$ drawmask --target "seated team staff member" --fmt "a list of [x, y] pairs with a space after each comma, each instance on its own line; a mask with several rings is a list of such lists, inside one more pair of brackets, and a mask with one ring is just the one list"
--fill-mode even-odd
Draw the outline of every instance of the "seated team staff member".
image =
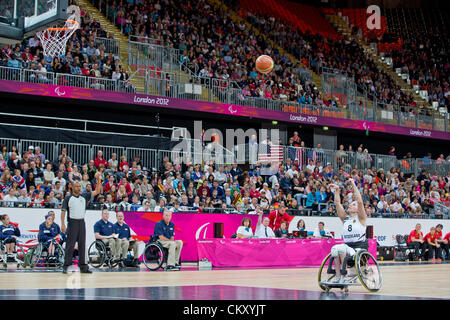
[[447, 261], [448, 259], [448, 249], [449, 251], [448, 244], [448, 240], [446, 240], [443, 238], [443, 234], [442, 232], [443, 226], [442, 224], [438, 224], [436, 227], [437, 241], [440, 246], [440, 256], [436, 258], [439, 258], [443, 260], [444, 258], [442, 255], [443, 252], [445, 252]]
[[313, 236], [315, 238], [326, 238], [333, 237], [329, 230], [324, 227], [324, 223], [319, 221], [318, 226], [315, 230]]
[[436, 228], [435, 227], [431, 227], [430, 232], [425, 235], [424, 239], [426, 243], [428, 250], [428, 260], [432, 263], [438, 262], [439, 263], [441, 262], [440, 255], [440, 246], [437, 240]]
[[139, 265], [138, 257], [139, 258], [138, 242], [131, 237], [130, 227], [124, 222], [124, 214], [121, 212], [117, 212], [116, 215], [117, 222], [114, 225], [114, 233], [118, 235], [117, 240], [117, 248], [120, 254], [121, 252], [121, 259], [124, 260], [126, 259], [129, 250], [130, 248], [133, 252], [134, 257], [133, 262], [134, 267]]
[[109, 220], [109, 211], [106, 209], [102, 209], [102, 219], [96, 222], [94, 226], [94, 230], [95, 238], [102, 241], [107, 245], [109, 245], [110, 249], [114, 256], [114, 263], [120, 262], [119, 256], [119, 252], [117, 244], [117, 235], [114, 231], [114, 226]]
[[277, 238], [286, 238], [288, 234], [288, 230], [287, 223], [286, 221], [282, 221], [280, 225], [280, 228], [276, 230], [275, 231], [274, 233]]
[[446, 257], [447, 261], [450, 261], [449, 250], [450, 243], [449, 245], [450, 239], [450, 232], [448, 232], [443, 239], [445, 244], [446, 244]]
[[270, 221], [268, 217], [265, 217], [263, 220], [262, 217], [263, 212], [261, 211], [259, 214], [256, 228], [255, 233], [255, 237], [260, 238], [275, 238], [275, 235], [273, 231], [269, 226]]
[[408, 239], [408, 246], [412, 247], [415, 249], [414, 260], [424, 259], [425, 248], [424, 243], [423, 234], [421, 231], [421, 224], [417, 222], [415, 229], [415, 230], [411, 231], [411, 232]]
[[297, 224], [297, 231], [306, 231], [306, 225], [303, 219], [300, 219]]
[[172, 216], [172, 212], [165, 207], [163, 215], [163, 219], [156, 223], [154, 231], [154, 236], [164, 248], [169, 248], [168, 257], [166, 271], [173, 271], [180, 270], [180, 266], [179, 262], [183, 243], [181, 240], [174, 240], [175, 226], [173, 222], [171, 222]]
[[43, 244], [44, 247], [48, 249], [48, 256], [49, 256], [48, 260], [53, 261], [57, 259], [54, 255], [55, 253], [55, 246], [53, 240], [60, 242], [62, 238], [60, 234], [58, 229], [53, 221], [55, 220], [52, 215], [49, 214], [45, 216], [45, 221], [39, 227], [38, 241]]
[[237, 238], [242, 239], [250, 238], [253, 236], [253, 232], [251, 228], [251, 222], [250, 218], [246, 217], [242, 219], [241, 227], [240, 225], [238, 228], [236, 234], [237, 234]]
[[4, 243], [6, 248], [7, 258], [13, 258], [15, 250], [17, 239], [21, 234], [19, 228], [12, 224], [8, 215], [4, 214], [4, 215], [0, 216], [1, 223], [0, 228], [0, 240]]

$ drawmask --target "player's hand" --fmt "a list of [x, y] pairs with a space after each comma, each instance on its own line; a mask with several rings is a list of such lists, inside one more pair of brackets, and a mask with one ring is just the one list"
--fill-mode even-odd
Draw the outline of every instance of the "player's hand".
[[64, 233], [66, 233], [66, 225], [63, 223], [61, 226], [61, 231]]
[[334, 189], [338, 191], [339, 190], [340, 190], [339, 186], [335, 184], [329, 184], [329, 187], [332, 189]]

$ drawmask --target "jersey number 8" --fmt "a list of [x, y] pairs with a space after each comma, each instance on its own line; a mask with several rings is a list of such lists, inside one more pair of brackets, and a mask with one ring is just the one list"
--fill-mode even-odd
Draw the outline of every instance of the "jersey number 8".
[[348, 227], [348, 231], [351, 232], [352, 230], [352, 225], [349, 225]]

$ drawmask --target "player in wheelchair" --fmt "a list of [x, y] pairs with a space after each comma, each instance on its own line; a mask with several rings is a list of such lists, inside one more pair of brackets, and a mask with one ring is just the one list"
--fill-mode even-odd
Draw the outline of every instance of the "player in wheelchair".
[[[117, 212], [116, 215], [117, 222], [114, 225], [114, 233], [118, 235], [117, 240], [117, 249], [121, 255], [121, 262], [122, 266], [139, 267], [139, 245], [137, 241], [131, 237], [130, 227], [124, 222], [124, 214], [121, 212]], [[133, 259], [129, 262], [128, 255], [128, 251], [133, 251]]]
[[[319, 271], [319, 286], [323, 289], [328, 291], [331, 287], [338, 287], [347, 291], [348, 285], [355, 285], [358, 278], [363, 286], [370, 291], [378, 291], [381, 287], [381, 274], [376, 260], [368, 251], [368, 241], [366, 238], [366, 221], [367, 217], [361, 195], [353, 179], [349, 179], [349, 182], [352, 187], [355, 201], [351, 202], [348, 206], [348, 215], [341, 203], [339, 186], [332, 184], [329, 186], [334, 194], [334, 200], [338, 217], [342, 220], [343, 226], [342, 237], [345, 243], [334, 245], [331, 249], [331, 251], [323, 261]], [[352, 274], [348, 271], [353, 267], [357, 270]], [[325, 274], [321, 273], [326, 270]]]
[[163, 219], [158, 222], [155, 226], [154, 235], [150, 237], [150, 241], [146, 245], [144, 249], [143, 260], [146, 267], [153, 271], [157, 270], [162, 267], [163, 263], [167, 262], [167, 266], [163, 269], [166, 271], [178, 271], [181, 269], [180, 256], [183, 244], [182, 240], [174, 240], [174, 231], [175, 227], [171, 220], [172, 216], [172, 212], [166, 209], [164, 209]]
[[64, 259], [64, 251], [61, 245], [63, 242], [65, 237], [62, 233], [58, 225], [54, 221], [54, 213], [49, 211], [49, 214], [45, 216], [45, 221], [39, 226], [39, 230], [38, 239], [39, 243], [36, 248], [33, 249], [33, 253], [32, 262], [29, 264], [33, 267], [40, 263], [50, 266], [62, 266]]
[[25, 256], [24, 250], [18, 241], [18, 238], [21, 234], [17, 224], [10, 223], [9, 215], [5, 214], [0, 216], [0, 240], [1, 244], [0, 253], [0, 261], [5, 269], [8, 262], [16, 262], [18, 267], [23, 264]]
[[111, 268], [115, 267], [121, 263], [119, 258], [120, 254], [118, 246], [118, 235], [114, 231], [114, 225], [109, 220], [109, 212], [105, 207], [102, 211], [102, 218], [94, 224], [94, 229], [95, 241], [90, 246], [88, 250], [89, 263], [95, 268], [99, 268], [105, 264]]

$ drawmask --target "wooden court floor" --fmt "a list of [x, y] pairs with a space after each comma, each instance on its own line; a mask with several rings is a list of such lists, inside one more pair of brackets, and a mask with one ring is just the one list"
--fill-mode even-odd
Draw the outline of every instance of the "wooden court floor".
[[[0, 271], [0, 291], [14, 293], [14, 290], [32, 289], [120, 288], [207, 286], [216, 286], [220, 285], [244, 287], [301, 290], [321, 292], [317, 282], [317, 276], [318, 268], [286, 268], [242, 269], [226, 269], [198, 270], [193, 266], [188, 266], [177, 272], [149, 271], [142, 266], [139, 271], [121, 271], [95, 270], [93, 274], [81, 274], [75, 272], [66, 276], [60, 272], [16, 271], [12, 268], [6, 271]], [[375, 294], [396, 297], [410, 297], [450, 299], [450, 264], [385, 265], [381, 266], [383, 281], [382, 289]], [[351, 286], [349, 294], [371, 294], [361, 286]], [[337, 292], [341, 291], [333, 289]]]

